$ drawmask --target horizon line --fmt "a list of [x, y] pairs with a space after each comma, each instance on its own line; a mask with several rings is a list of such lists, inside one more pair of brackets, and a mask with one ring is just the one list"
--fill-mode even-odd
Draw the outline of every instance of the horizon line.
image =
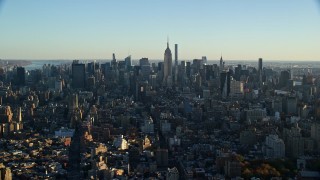
[[[97, 58], [99, 59], [91, 58], [92, 59], [87, 58], [83, 58], [65, 59], [45, 59], [47, 58], [41, 59], [18, 59], [13, 58], [7, 59], [2, 59], [0, 58], [1, 61], [71, 61], [75, 60], [88, 61], [96, 61], [94, 60], [103, 61], [110, 61], [113, 59], [103, 59]], [[262, 58], [264, 62], [266, 62], [271, 61], [269, 62], [276, 61], [293, 61], [297, 62], [306, 61], [308, 62], [313, 61], [320, 61], [320, 59], [318, 60], [312, 59], [314, 60], [302, 59], [264, 59]], [[222, 59], [225, 61], [257, 61], [260, 59], [258, 58], [256, 59]], [[192, 61], [196, 59], [202, 59], [200, 58], [197, 58], [193, 59], [182, 59], [177, 61]], [[163, 61], [163, 59], [151, 59], [147, 58], [151, 61]], [[221, 59], [207, 59], [207, 61], [218, 61]], [[137, 60], [140, 60], [141, 58], [137, 59], [131, 59], [135, 61]], [[120, 59], [122, 60], [116, 60], [119, 61], [124, 61], [124, 59]], [[142, 58], [144, 58], [143, 56]]]

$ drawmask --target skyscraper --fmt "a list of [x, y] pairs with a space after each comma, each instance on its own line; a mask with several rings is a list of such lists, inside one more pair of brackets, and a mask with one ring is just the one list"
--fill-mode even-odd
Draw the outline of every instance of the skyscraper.
[[230, 83], [231, 79], [230, 72], [229, 72], [224, 71], [220, 73], [220, 84], [221, 94], [225, 99], [228, 95], [229, 97], [230, 89]]
[[281, 71], [279, 81], [279, 87], [282, 88], [287, 86], [288, 84], [288, 82], [290, 78], [290, 74], [289, 70], [283, 70], [285, 71]]
[[115, 55], [115, 53], [113, 53], [112, 57], [111, 66], [112, 64], [112, 69], [115, 70], [117, 69], [117, 65], [118, 65]]
[[127, 70], [130, 70], [132, 65], [131, 56], [130, 54], [129, 56], [125, 58], [125, 65]]
[[143, 66], [146, 65], [150, 66], [150, 62], [149, 62], [148, 58], [142, 58], [139, 60], [139, 64], [141, 68]]
[[87, 71], [90, 75], [94, 75], [95, 71], [95, 62], [91, 62], [87, 64]]
[[261, 72], [262, 72], [262, 67], [263, 69], [262, 65], [263, 67], [262, 60], [264, 59], [260, 58], [259, 59], [259, 64], [258, 71]]
[[163, 82], [166, 86], [171, 84], [169, 83], [172, 83], [172, 55], [171, 51], [169, 47], [169, 42], [167, 42], [167, 47], [164, 54], [164, 75]]
[[262, 62], [262, 58], [259, 58], [258, 65], [259, 80], [260, 88], [262, 85], [262, 67], [263, 69], [262, 65], [263, 66]]
[[141, 75], [143, 79], [144, 80], [148, 80], [149, 76], [151, 72], [150, 63], [148, 59], [149, 58], [143, 58], [139, 60], [140, 68]]
[[17, 85], [20, 86], [24, 86], [25, 84], [25, 68], [23, 67], [17, 67]]
[[202, 56], [202, 64], [207, 64], [207, 57], [206, 56]]
[[76, 89], [80, 89], [85, 88], [85, 64], [80, 64], [79, 61], [75, 61], [77, 60], [73, 61], [72, 66], [72, 87]]
[[189, 79], [190, 79], [191, 75], [191, 62], [186, 62], [186, 74]]
[[113, 53], [112, 58], [112, 62], [116, 62], [115, 53]]
[[220, 67], [219, 68], [221, 73], [224, 69], [224, 64], [222, 56], [221, 55], [220, 62]]
[[175, 66], [178, 66], [178, 44], [175, 44]]

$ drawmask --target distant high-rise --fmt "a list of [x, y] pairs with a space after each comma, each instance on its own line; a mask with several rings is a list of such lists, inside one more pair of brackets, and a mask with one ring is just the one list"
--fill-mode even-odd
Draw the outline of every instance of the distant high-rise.
[[259, 58], [258, 65], [258, 69], [259, 77], [260, 87], [262, 83], [262, 71], [263, 67], [261, 66], [263, 66], [262, 62], [262, 58]]
[[148, 59], [149, 58], [143, 58], [139, 60], [140, 68], [141, 73], [143, 80], [148, 80], [149, 76], [151, 72], [150, 63]]
[[262, 63], [263, 59], [261, 58], [259, 58], [259, 64], [258, 71], [261, 72], [262, 72], [262, 71], [263, 66], [262, 68], [263, 64]]
[[290, 74], [289, 70], [283, 70], [285, 71], [281, 71], [279, 81], [279, 87], [282, 88], [288, 85], [288, 82], [290, 78]]
[[178, 44], [175, 44], [175, 66], [178, 66]]
[[115, 53], [113, 53], [112, 57], [111, 66], [112, 64], [112, 69], [115, 70], [116, 70], [118, 65], [115, 55]]
[[146, 65], [150, 66], [150, 62], [149, 62], [148, 58], [141, 58], [139, 61], [139, 63], [140, 67]]
[[115, 62], [116, 62], [115, 53], [113, 53], [113, 54], [112, 58], [113, 56], [112, 61]]
[[191, 76], [191, 62], [186, 62], [186, 74], [189, 79]]
[[85, 88], [85, 64], [80, 64], [79, 61], [73, 61], [72, 66], [72, 87], [76, 89], [81, 89]]
[[95, 62], [91, 62], [87, 64], [87, 72], [91, 75], [93, 75], [95, 72], [95, 67], [96, 69], [95, 64]]
[[207, 57], [206, 56], [202, 56], [202, 62], [203, 64], [207, 64]]
[[224, 64], [222, 56], [221, 56], [220, 60], [220, 64], [219, 69], [220, 67], [220, 71], [221, 73], [224, 69]]
[[163, 81], [165, 85], [167, 85], [171, 83], [172, 81], [172, 55], [171, 51], [169, 47], [169, 42], [167, 42], [167, 47], [164, 54], [164, 76]]
[[220, 87], [222, 96], [225, 97], [229, 96], [230, 90], [230, 83], [231, 79], [230, 72], [228, 72], [224, 71], [220, 73]]
[[182, 73], [186, 73], [186, 62], [185, 61], [181, 61], [180, 65], [182, 72]]
[[132, 66], [131, 55], [129, 55], [129, 56], [125, 58], [125, 64], [126, 68], [130, 70], [131, 66]]
[[240, 79], [242, 68], [241, 63], [240, 65], [239, 63], [237, 67], [235, 67], [235, 71], [234, 78], [238, 81], [240, 81]]
[[25, 84], [25, 68], [23, 67], [17, 67], [17, 85], [20, 86], [24, 86]]

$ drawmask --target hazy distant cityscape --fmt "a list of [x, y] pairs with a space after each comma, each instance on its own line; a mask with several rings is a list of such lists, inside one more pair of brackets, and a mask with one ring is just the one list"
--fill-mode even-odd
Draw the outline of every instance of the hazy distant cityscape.
[[129, 56], [120, 61], [114, 53], [111, 60], [97, 60], [17, 61], [1, 60], [0, 87], [0, 173], [1, 179], [166, 179], [170, 180], [187, 179], [277, 179], [284, 177], [294, 179], [320, 179], [320, 105], [319, 101], [320, 71], [319, 62], [264, 61], [261, 57], [255, 61], [240, 61], [224, 60], [222, 56], [216, 61], [208, 61], [206, 56], [189, 61], [179, 60], [178, 44], [175, 44], [173, 54], [168, 43], [162, 60], [151, 60], [144, 58], [135, 61]]
[[[314, 61], [302, 60], [298, 61], [286, 60], [264, 60], [264, 62], [265, 66], [270, 67], [276, 67], [297, 68], [320, 68], [320, 60], [318, 61]], [[41, 67], [45, 64], [57, 65], [66, 64], [72, 63], [73, 60], [20, 60], [25, 62], [28, 65], [24, 65], [27, 71], [28, 70], [33, 70], [39, 68], [43, 68]], [[252, 66], [257, 66], [257, 64], [256, 60], [226, 60], [230, 66], [231, 65], [244, 64]], [[82, 62], [87, 62], [94, 61], [98, 63], [110, 62], [113, 59], [99, 59], [95, 60], [83, 59]], [[20, 64], [18, 63], [14, 63], [14, 61], [19, 61], [10, 59], [8, 60], [0, 59], [3, 63], [10, 62], [14, 64]], [[217, 60], [207, 60], [207, 64], [215, 64], [219, 62], [218, 58]], [[139, 63], [139, 59], [132, 59], [132, 64], [134, 65], [138, 65]], [[153, 60], [151, 59], [148, 61], [158, 63], [156, 62], [164, 61], [162, 60], [157, 59]], [[191, 60], [184, 60], [187, 61], [193, 61]]]
[[266, 0], [227, 1], [213, 0], [202, 1], [186, 0], [136, 1], [68, 0], [41, 1], [37, 0], [19, 1], [0, 0], [0, 180], [222, 180], [320, 180], [320, 58], [319, 54], [320, 30], [320, 0]]

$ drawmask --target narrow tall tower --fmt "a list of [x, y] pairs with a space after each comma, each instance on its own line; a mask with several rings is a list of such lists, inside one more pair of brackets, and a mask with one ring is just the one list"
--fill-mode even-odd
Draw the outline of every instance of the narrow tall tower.
[[175, 66], [178, 66], [178, 44], [175, 44]]
[[259, 67], [258, 68], [259, 72], [262, 72], [263, 66], [262, 62], [263, 63], [262, 61], [264, 60], [261, 58], [259, 58], [259, 62], [257, 63], [259, 63]]
[[220, 67], [220, 71], [221, 73], [224, 69], [224, 64], [223, 59], [221, 54], [220, 62], [220, 66], [219, 69]]
[[169, 42], [167, 42], [167, 47], [164, 54], [164, 75], [163, 82], [166, 86], [171, 84], [172, 82], [172, 55], [171, 51], [169, 47]]
[[20, 86], [24, 86], [25, 84], [25, 79], [26, 81], [25, 76], [26, 76], [25, 73], [25, 68], [23, 67], [17, 67], [17, 78], [16, 82], [17, 80], [17, 85]]
[[112, 57], [112, 61], [115, 62], [116, 62], [115, 52], [114, 54], [113, 52]]
[[86, 80], [85, 78], [86, 74], [85, 68], [85, 64], [80, 64], [78, 60], [74, 60], [72, 64], [72, 87], [75, 89], [81, 89], [85, 88]]
[[259, 58], [258, 65], [259, 80], [260, 88], [262, 85], [262, 80], [263, 82], [262, 78], [262, 74], [263, 64], [262, 65], [263, 61], [262, 63], [263, 59], [261, 58]]

